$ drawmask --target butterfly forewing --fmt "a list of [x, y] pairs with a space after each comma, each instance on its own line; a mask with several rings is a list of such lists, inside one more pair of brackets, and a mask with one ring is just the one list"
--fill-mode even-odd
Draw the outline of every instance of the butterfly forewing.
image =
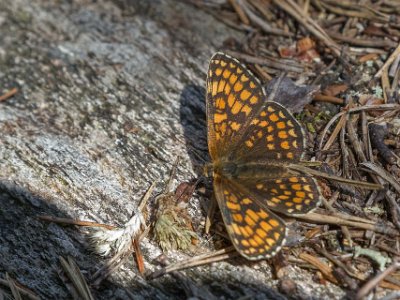
[[217, 175], [214, 178], [214, 192], [230, 238], [237, 251], [243, 256], [250, 260], [254, 260], [271, 257], [281, 248], [286, 236], [286, 229], [284, 221], [266, 208], [253, 201], [245, 192], [241, 191], [240, 185], [232, 181]]
[[210, 156], [214, 161], [227, 156], [232, 146], [236, 144], [243, 136], [248, 123], [260, 107], [264, 104], [265, 98], [264, 92], [262, 87], [256, 78], [241, 64], [235, 59], [222, 53], [216, 53], [211, 59], [207, 79], [207, 104], [208, 140]]
[[285, 161], [299, 161], [304, 153], [305, 143], [302, 127], [298, 122], [284, 107], [277, 103], [267, 101], [252, 119], [245, 132], [238, 144], [233, 147], [230, 158], [238, 162], [267, 162], [281, 164]]

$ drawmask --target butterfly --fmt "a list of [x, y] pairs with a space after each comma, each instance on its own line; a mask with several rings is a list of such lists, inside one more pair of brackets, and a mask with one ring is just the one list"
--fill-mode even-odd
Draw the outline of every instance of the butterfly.
[[301, 125], [285, 107], [276, 102], [269, 100], [264, 88], [256, 77], [236, 59], [219, 51], [211, 59], [208, 70], [206, 86], [208, 147], [212, 162], [204, 171], [213, 177], [214, 194], [217, 201], [229, 236], [235, 248], [241, 255], [250, 260], [255, 260], [269, 258], [276, 254], [284, 244], [287, 234], [287, 228], [283, 219], [276, 214], [292, 215], [308, 213], [318, 205], [321, 195], [316, 181], [312, 176], [290, 170], [289, 166], [300, 162], [304, 155], [306, 142], [304, 131]]

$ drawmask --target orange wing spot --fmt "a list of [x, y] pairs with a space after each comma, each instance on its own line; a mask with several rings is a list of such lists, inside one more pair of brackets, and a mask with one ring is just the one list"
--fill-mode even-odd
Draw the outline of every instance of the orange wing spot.
[[297, 177], [290, 177], [289, 180], [289, 182], [294, 183], [298, 183], [299, 181]]
[[269, 219], [269, 224], [274, 227], [278, 227], [279, 226], [279, 222], [275, 219], [271, 219], [270, 221]]
[[240, 79], [241, 79], [242, 82], [246, 82], [250, 79], [244, 74], [243, 74]]
[[289, 196], [293, 193], [291, 191], [285, 190], [284, 193], [284, 195], [289, 195]]
[[272, 190], [271, 188], [271, 192], [275, 194], [279, 193], [278, 192], [277, 189], [273, 188]]
[[222, 114], [220, 114], [216, 113], [215, 115], [214, 113], [214, 123], [220, 123], [227, 119], [227, 115], [226, 113]]
[[259, 122], [259, 120], [257, 119], [253, 119], [251, 123], [251, 125], [257, 125]]
[[310, 199], [314, 199], [314, 195], [311, 193], [309, 193], [308, 196]]
[[258, 101], [258, 97], [256, 96], [252, 96], [250, 99], [250, 103], [252, 104], [256, 104]]
[[246, 101], [251, 95], [251, 93], [247, 90], [243, 90], [240, 95], [240, 97], [242, 101]]
[[224, 195], [229, 195], [231, 193], [227, 190], [224, 190], [223, 194], [224, 192]]
[[215, 71], [216, 75], [219, 76], [221, 75], [222, 71], [222, 69], [221, 68], [217, 68]]
[[230, 68], [233, 68], [231, 69], [235, 68], [235, 64], [231, 62], [230, 64]]
[[265, 245], [264, 247], [266, 251], [269, 251], [270, 250], [270, 246], [266, 244]]
[[262, 238], [265, 238], [267, 235], [267, 233], [263, 230], [259, 228], [256, 230], [256, 234]]
[[254, 235], [254, 233], [253, 229], [249, 226], [246, 226], [244, 227], [245, 231], [250, 235], [248, 236]]
[[[251, 246], [256, 247], [258, 246], [258, 244], [254, 239], [250, 239], [248, 240], [251, 245]], [[254, 247], [253, 249], [255, 250]]]
[[262, 210], [256, 213], [259, 215], [261, 219], [265, 219], [269, 216], [268, 215], [264, 210]]
[[267, 238], [266, 241], [267, 242], [269, 246], [273, 246], [276, 242], [276, 241], [270, 238]]
[[297, 135], [294, 130], [295, 129], [290, 129], [288, 132], [290, 136], [295, 137], [297, 137]]
[[240, 211], [240, 204], [235, 203], [228, 201], [226, 203], [227, 207], [231, 210]]
[[292, 186], [291, 184], [291, 188], [297, 191], [301, 190], [301, 185], [299, 184], [293, 184]]
[[243, 88], [243, 84], [241, 82], [237, 81], [234, 86], [233, 88], [235, 92], [241, 91]]
[[282, 180], [280, 179], [278, 179], [274, 181], [278, 184], [281, 184], [282, 182]]
[[245, 199], [242, 199], [241, 203], [247, 205], [252, 203], [252, 200], [248, 198], [243, 198]]
[[246, 216], [247, 215], [251, 218], [256, 222], [259, 220], [259, 216], [254, 211], [250, 209], [249, 208], [246, 212]]
[[267, 144], [267, 148], [270, 150], [275, 150], [275, 145], [273, 144]]
[[260, 225], [262, 229], [266, 232], [269, 232], [271, 229], [272, 231], [272, 229], [271, 225], [264, 221], [263, 221], [259, 223], [261, 224]]
[[213, 60], [213, 63], [217, 65], [221, 64], [220, 63], [220, 60]]
[[221, 61], [221, 66], [224, 67], [228, 64], [224, 61]]
[[279, 129], [284, 129], [286, 127], [285, 122], [280, 121], [280, 122], [277, 123], [278, 130]]
[[236, 235], [242, 235], [238, 225], [234, 223], [231, 225], [230, 226], [230, 227]]
[[311, 192], [311, 188], [310, 185], [304, 185], [303, 187], [303, 191], [304, 190], [308, 192]]
[[231, 74], [231, 72], [227, 69], [225, 69], [223, 73], [223, 77], [226, 78], [228, 78]]
[[225, 122], [221, 124], [220, 129], [220, 133], [223, 135], [225, 135], [227, 126], [226, 122]]
[[241, 239], [241, 244], [245, 247], [249, 247], [250, 245], [250, 244], [247, 240], [243, 239], [242, 241]]
[[[279, 188], [280, 186], [280, 189], [284, 190], [288, 189], [287, 188], [285, 184], [280, 184]], [[278, 181], [275, 182], [278, 183]]]
[[298, 145], [296, 140], [292, 142], [292, 145], [296, 148], [298, 148]]
[[218, 86], [218, 93], [223, 92], [224, 90], [224, 89], [226, 82], [225, 80], [220, 80]]
[[260, 114], [261, 117], [264, 117], [268, 114], [264, 111], [262, 111]]
[[233, 74], [229, 77], [229, 81], [231, 84], [232, 85], [236, 82], [238, 77], [234, 74]]
[[307, 197], [306, 196], [305, 192], [301, 191], [297, 191], [296, 194], [296, 196], [303, 198]]
[[277, 197], [272, 197], [271, 200], [273, 203], [280, 203], [281, 202], [280, 199], [276, 198]]
[[268, 112], [275, 112], [275, 110], [272, 106], [268, 106], [267, 109]]
[[290, 149], [290, 147], [288, 141], [283, 141], [281, 144], [281, 148], [282, 148], [286, 150]]
[[295, 206], [296, 210], [300, 210], [298, 211], [302, 210], [302, 208], [303, 206], [299, 204]]
[[289, 198], [289, 196], [285, 195], [279, 195], [278, 198], [282, 200], [288, 200]]
[[259, 124], [260, 127], [265, 127], [270, 124], [268, 123], [270, 122], [268, 122], [264, 120], [265, 121], [261, 121]]
[[285, 205], [289, 207], [293, 206], [295, 204], [292, 202], [285, 202]]
[[280, 233], [276, 232], [275, 231], [274, 236], [275, 240], [279, 240], [280, 236]]
[[238, 73], [236, 74], [241, 74], [243, 72], [241, 68], [240, 70], [239, 66], [236, 71]]
[[[269, 118], [272, 122], [277, 122], [279, 119], [279, 117], [274, 113], [270, 115]], [[270, 108], [269, 106], [268, 109]]]
[[228, 84], [226, 84], [224, 90], [225, 95], [229, 95], [231, 90], [231, 86]]
[[258, 246], [260, 246], [264, 244], [263, 240], [257, 235], [256, 236], [255, 234], [254, 239], [258, 244]]
[[241, 124], [240, 124], [236, 122], [232, 122], [231, 126], [232, 130], [237, 131], [241, 128]]
[[278, 114], [280, 118], [285, 119], [286, 117], [282, 111], [279, 111]]
[[242, 235], [247, 238], [251, 235], [246, 231], [244, 227], [240, 226], [239, 225], [239, 229], [241, 233], [241, 235]]
[[311, 202], [311, 200], [309, 199], [307, 199], [303, 202], [307, 205], [309, 205]]
[[302, 203], [302, 198], [296, 197], [295, 197], [292, 199], [294, 203], [298, 203], [296, 204]]
[[268, 133], [272, 132], [273, 130], [274, 132], [274, 127], [272, 126], [268, 126], [267, 129]]
[[212, 96], [215, 96], [217, 93], [218, 86], [218, 82], [217, 81], [213, 81], [212, 84]]
[[235, 96], [233, 94], [229, 94], [228, 99], [228, 106], [231, 107], [232, 107], [236, 100]]
[[244, 105], [241, 111], [245, 113], [246, 115], [247, 117], [251, 111], [252, 110], [250, 106], [246, 105]]
[[223, 98], [218, 98], [216, 101], [216, 106], [217, 108], [222, 110], [223, 109], [225, 108], [226, 104], [226, 103]]
[[288, 152], [286, 155], [287, 158], [289, 159], [293, 159], [294, 157], [293, 153], [292, 152]]
[[272, 142], [274, 139], [273, 135], [267, 135], [266, 141], [267, 140], [268, 142]]
[[287, 124], [289, 127], [294, 127], [294, 126], [291, 120], [289, 120], [288, 119]]
[[288, 137], [287, 132], [285, 131], [279, 131], [278, 133], [278, 137], [281, 139], [287, 139]]
[[256, 188], [260, 190], [261, 189], [265, 186], [264, 185], [260, 183], [259, 182], [256, 186]]
[[243, 106], [242, 104], [237, 101], [238, 102], [235, 102], [231, 109], [231, 111], [234, 115], [235, 114], [239, 113], [241, 109]]
[[232, 216], [234, 221], [238, 222], [242, 222], [243, 220], [243, 216], [240, 214], [233, 214]]
[[254, 144], [252, 141], [248, 140], [245, 141], [246, 146], [249, 146], [247, 147], [251, 148], [255, 145]]
[[247, 251], [251, 253], [249, 254], [253, 254], [258, 251], [254, 248], [252, 247], [251, 246], [248, 250], [250, 251]]
[[258, 131], [257, 134], [257, 138], [261, 139], [263, 135], [263, 132], [262, 131]]
[[250, 81], [249, 85], [251, 89], [252, 89], [256, 88], [256, 84], [254, 82]]
[[250, 226], [254, 226], [256, 224], [253, 219], [251, 219], [247, 214], [244, 219], [246, 224], [248, 224]]
[[236, 196], [237, 195], [231, 194], [227, 197], [228, 200], [232, 202], [237, 203], [237, 199], [238, 200]]

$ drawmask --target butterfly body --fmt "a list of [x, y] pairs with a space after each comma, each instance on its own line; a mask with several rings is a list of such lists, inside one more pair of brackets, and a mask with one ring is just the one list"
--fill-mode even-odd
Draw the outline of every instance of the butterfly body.
[[222, 176], [226, 178], [236, 180], [252, 178], [255, 179], [272, 179], [284, 176], [287, 172], [282, 164], [276, 163], [251, 162], [249, 163], [239, 163], [232, 161], [220, 162], [222, 161], [216, 161], [212, 166], [212, 170], [215, 175]]
[[304, 132], [300, 124], [285, 107], [276, 102], [269, 100], [263, 87], [254, 75], [237, 60], [223, 53], [216, 53], [211, 59], [207, 79], [207, 108], [208, 146], [212, 162], [205, 169], [205, 174], [213, 177], [214, 192], [229, 235], [237, 251], [246, 258], [253, 260], [271, 257], [277, 253], [285, 242], [287, 228], [284, 222], [275, 212], [287, 215], [304, 214], [316, 207], [319, 201], [320, 195], [316, 181], [310, 176], [290, 171], [290, 165], [299, 163], [304, 154], [305, 144]]

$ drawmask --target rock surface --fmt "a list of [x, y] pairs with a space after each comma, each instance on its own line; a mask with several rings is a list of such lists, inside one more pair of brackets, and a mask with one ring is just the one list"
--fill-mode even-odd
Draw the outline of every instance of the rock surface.
[[[177, 174], [177, 182], [187, 181], [197, 176], [194, 165], [203, 163], [199, 157], [206, 158], [205, 104], [204, 93], [205, 75], [209, 57], [230, 37], [242, 38], [242, 33], [230, 29], [206, 13], [182, 2], [161, 0], [143, 1], [88, 1], [0, 0], [0, 94], [16, 86], [20, 92], [0, 105], [0, 277], [5, 278], [5, 272], [44, 299], [67, 299], [72, 298], [57, 274], [60, 269], [59, 257], [72, 256], [85, 274], [92, 274], [104, 264], [104, 259], [91, 253], [81, 229], [41, 221], [36, 218], [42, 214], [118, 225], [127, 221], [151, 182], [158, 182], [160, 192], [177, 155], [182, 157]], [[267, 262], [248, 263], [243, 258], [186, 270], [180, 278], [168, 275], [152, 281], [145, 281], [138, 273], [132, 258], [92, 293], [99, 299], [184, 299], [188, 297], [209, 298], [210, 294], [222, 299], [236, 299], [244, 295], [254, 299], [285, 299], [277, 290]], [[314, 283], [304, 271], [294, 267], [291, 277], [298, 285], [298, 296], [305, 299], [330, 299], [343, 297], [343, 292], [331, 285], [321, 286]], [[202, 236], [205, 211], [209, 199], [193, 197], [188, 210], [193, 217], [197, 232]], [[142, 244], [147, 268], [154, 269], [153, 260], [162, 253], [152, 240], [145, 239]], [[167, 255], [173, 260], [184, 259], [185, 255], [177, 251]], [[212, 250], [213, 244], [201, 237], [200, 246]]]

